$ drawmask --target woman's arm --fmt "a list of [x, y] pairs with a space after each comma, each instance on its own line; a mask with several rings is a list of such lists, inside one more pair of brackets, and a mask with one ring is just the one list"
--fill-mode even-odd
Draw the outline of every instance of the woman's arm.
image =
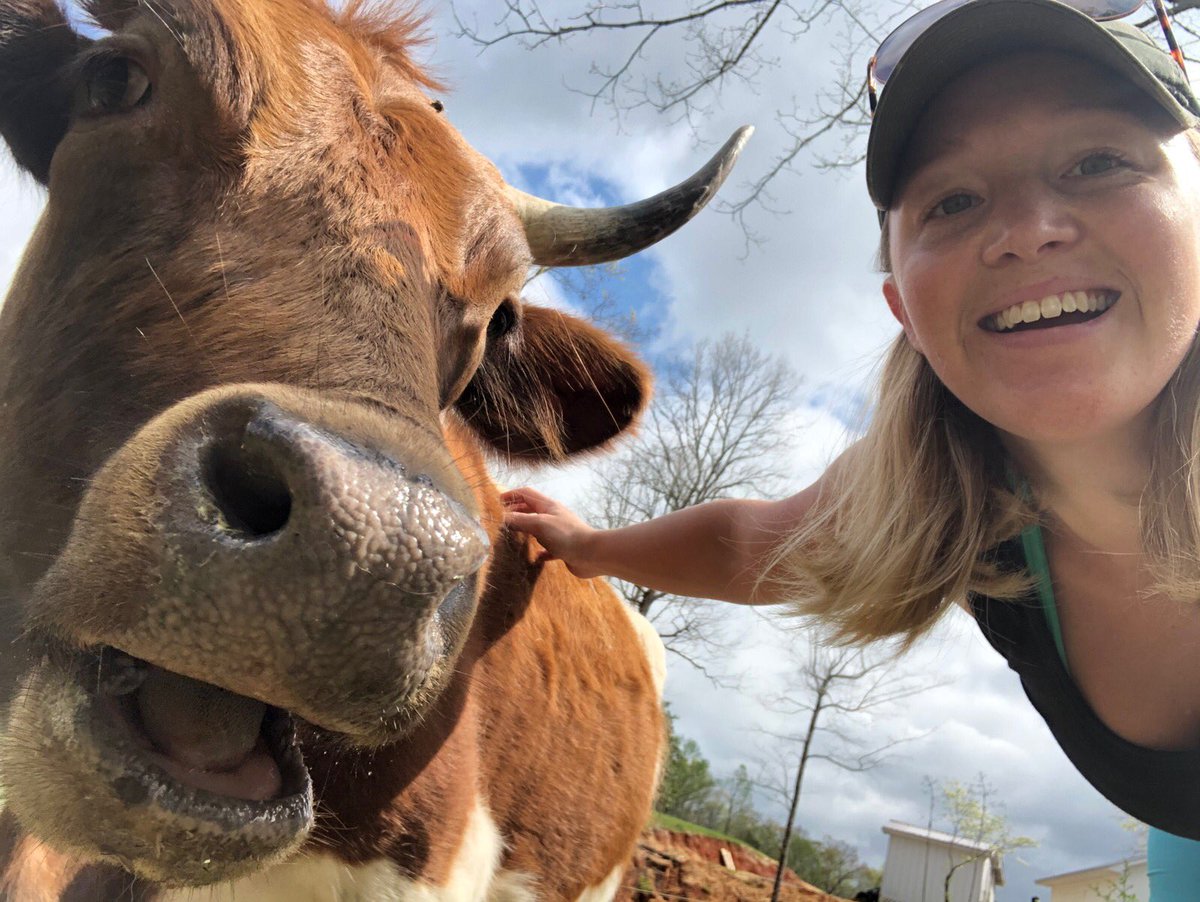
[[755, 588], [777, 545], [804, 520], [819, 491], [820, 481], [795, 495], [779, 501], [728, 499], [705, 503], [638, 524], [614, 530], [595, 530], [563, 505], [529, 487], [504, 493], [508, 526], [534, 536], [545, 550], [542, 559], [561, 559], [575, 575], [586, 578], [603, 574], [676, 595], [717, 599], [746, 604], [767, 604], [784, 600], [771, 595], [770, 582]]

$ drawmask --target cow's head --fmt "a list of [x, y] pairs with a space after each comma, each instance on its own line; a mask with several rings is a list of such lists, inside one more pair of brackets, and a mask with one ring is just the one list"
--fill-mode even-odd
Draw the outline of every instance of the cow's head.
[[670, 233], [707, 200], [735, 155], [741, 136], [679, 189], [618, 211], [570, 211], [512, 191], [448, 123], [409, 56], [411, 19], [328, 10], [315, 0], [90, 0], [104, 37], [74, 32], [53, 0], [0, 1], [0, 130], [18, 163], [49, 188], [49, 201], [0, 317], [0, 609], [5, 632], [0, 689], [10, 704], [0, 763], [10, 805], [27, 829], [90, 860], [109, 859], [159, 882], [197, 884], [230, 877], [288, 853], [302, 841], [313, 819], [309, 777], [293, 737], [293, 721], [354, 747], [384, 744], [408, 735], [451, 679], [471, 626], [499, 522], [499, 505], [476, 461], [480, 444], [524, 460], [558, 459], [602, 446], [636, 420], [647, 396], [647, 373], [631, 355], [594, 327], [519, 299], [530, 263], [578, 264], [622, 257]]

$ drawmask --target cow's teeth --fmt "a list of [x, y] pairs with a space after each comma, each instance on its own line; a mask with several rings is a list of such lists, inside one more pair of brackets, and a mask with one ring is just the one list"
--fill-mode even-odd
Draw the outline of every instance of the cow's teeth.
[[1116, 295], [1109, 292], [1091, 291], [1064, 292], [1059, 295], [1049, 295], [1038, 301], [1031, 300], [1016, 304], [990, 317], [990, 325], [996, 331], [1008, 331], [1018, 324], [1036, 322], [1041, 319], [1056, 318], [1065, 313], [1105, 311], [1115, 303]]

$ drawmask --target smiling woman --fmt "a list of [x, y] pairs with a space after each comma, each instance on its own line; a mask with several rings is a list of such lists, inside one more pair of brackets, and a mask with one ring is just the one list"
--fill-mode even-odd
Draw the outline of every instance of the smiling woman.
[[[897, 634], [910, 643], [956, 603], [968, 610], [1014, 671], [1060, 745], [1085, 777], [1121, 809], [1179, 838], [1200, 870], [1200, 709], [1200, 410], [1200, 172], [1196, 136], [1200, 106], [1178, 61], [1135, 27], [1092, 17], [1130, 14], [1141, 5], [1045, 0], [943, 0], [928, 7], [885, 42], [872, 66], [871, 88], [879, 93], [867, 157], [867, 184], [883, 225], [884, 298], [902, 328], [883, 367], [878, 404], [866, 433], [809, 488], [781, 501], [722, 501], [616, 531], [594, 531], [551, 500], [527, 488], [508, 494], [509, 518], [581, 575], [610, 574], [660, 590], [751, 603], [789, 602], [794, 613], [818, 618], [843, 639], [867, 641]], [[1161, 884], [1154, 902], [1184, 901]]]

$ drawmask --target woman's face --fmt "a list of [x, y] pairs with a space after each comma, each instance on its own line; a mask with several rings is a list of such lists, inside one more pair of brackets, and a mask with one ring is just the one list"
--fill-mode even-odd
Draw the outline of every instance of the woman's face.
[[939, 95], [920, 121], [906, 158], [904, 182], [889, 215], [892, 273], [885, 282], [884, 295], [914, 347], [923, 354], [949, 390], [986, 421], [1028, 442], [1067, 443], [1106, 436], [1140, 422], [1190, 346], [1200, 317], [1200, 168], [1186, 135], [1164, 119], [1139, 117], [1129, 110], [1147, 107], [1131, 87], [1089, 63], [1053, 54], [1030, 52], [973, 70]]

